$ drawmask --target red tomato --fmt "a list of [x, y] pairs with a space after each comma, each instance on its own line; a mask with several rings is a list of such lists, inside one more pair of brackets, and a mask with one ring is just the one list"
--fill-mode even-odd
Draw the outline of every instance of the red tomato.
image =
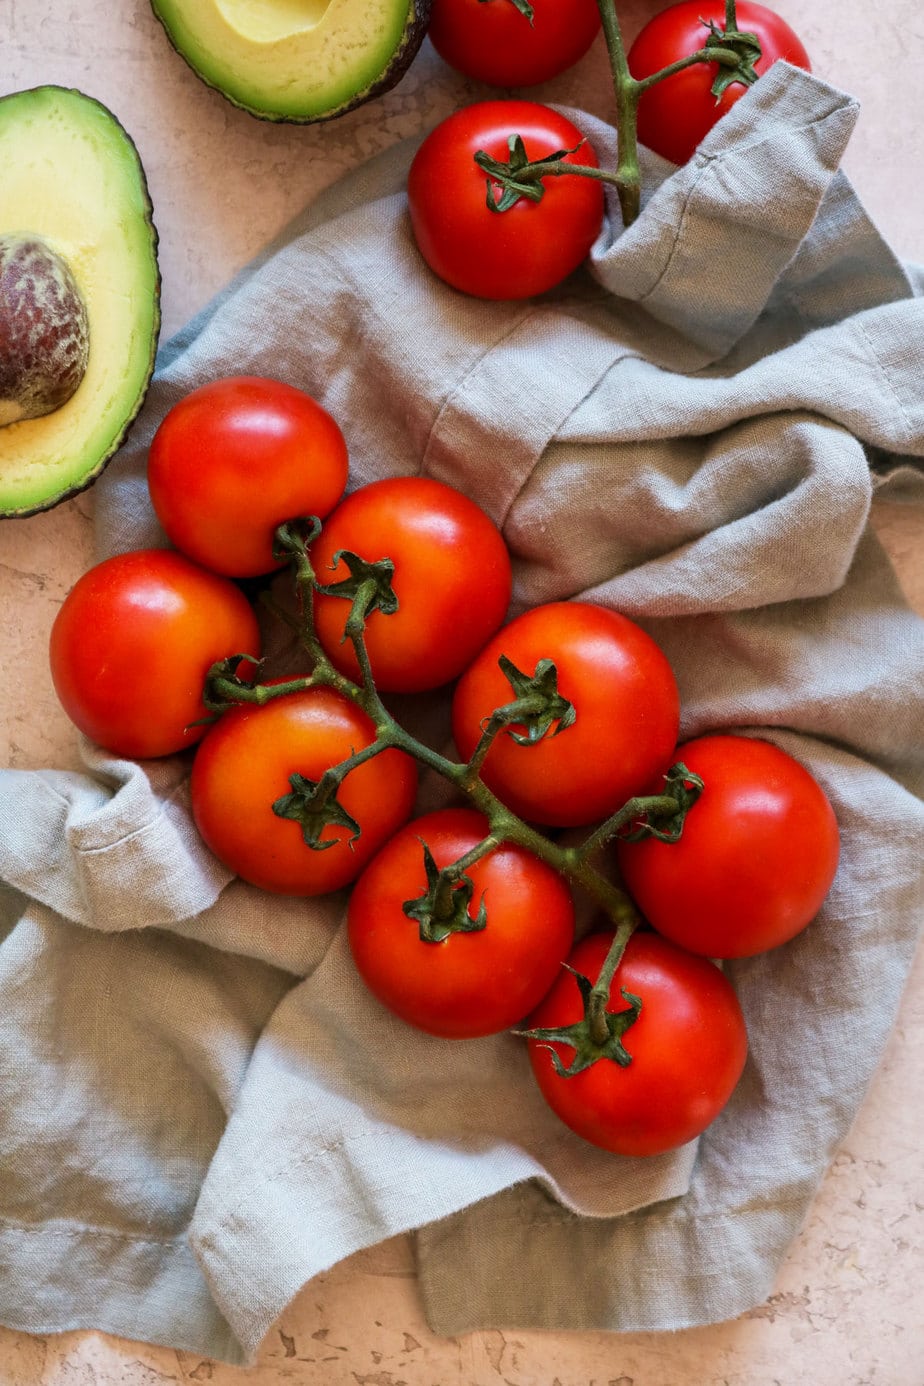
[[50, 638], [50, 661], [53, 683], [64, 710], [80, 730], [103, 747], [120, 755], [138, 758], [158, 757], [190, 747], [202, 737], [205, 727], [191, 725], [208, 714], [201, 698], [205, 677], [212, 663], [235, 654], [260, 655], [260, 638], [256, 618], [248, 601], [234, 584], [168, 549], [130, 551], [103, 561], [84, 574], [69, 593], [55, 619]]
[[192, 391], [166, 414], [151, 443], [148, 465], [149, 491], [159, 521], [174, 546], [215, 572], [234, 577], [257, 576], [280, 566], [272, 554], [274, 530], [283, 522], [301, 516], [325, 517], [341, 497], [347, 483], [348, 453], [339, 425], [310, 396], [288, 384], [267, 378], [242, 376], [219, 379]]
[[600, 16], [596, 0], [534, 0], [531, 20], [510, 0], [434, 0], [427, 34], [438, 54], [454, 69], [476, 80], [503, 87], [521, 87], [545, 82], [568, 69], [584, 55], [600, 30]]
[[573, 942], [574, 908], [568, 885], [553, 869], [522, 848], [505, 843], [470, 867], [468, 873], [475, 887], [467, 912], [474, 920], [484, 899], [487, 926], [472, 932], [454, 932], [440, 942], [421, 941], [418, 922], [405, 914], [403, 904], [423, 896], [428, 886], [422, 842], [426, 842], [439, 869], [454, 863], [487, 835], [487, 820], [471, 809], [439, 810], [409, 823], [387, 843], [362, 874], [351, 894], [348, 916], [349, 943], [360, 975], [373, 994], [392, 1012], [418, 1029], [447, 1038], [474, 1038], [503, 1031], [520, 1021], [550, 987]]
[[577, 715], [573, 725], [532, 745], [522, 745], [504, 730], [497, 736], [484, 762], [482, 777], [487, 784], [520, 818], [556, 826], [586, 824], [609, 815], [670, 765], [679, 723], [679, 695], [669, 662], [653, 640], [639, 627], [621, 614], [589, 603], [563, 602], [534, 607], [503, 628], [470, 666], [457, 685], [452, 706], [453, 733], [460, 756], [467, 761], [480, 739], [483, 723], [495, 709], [514, 700], [513, 689], [497, 663], [503, 654], [522, 672], [531, 676], [541, 658], [551, 659], [557, 668], [559, 692], [573, 704]]
[[494, 212], [486, 204], [487, 179], [473, 158], [480, 149], [501, 162], [509, 158], [508, 138], [519, 133], [530, 161], [581, 145], [565, 162], [597, 167], [596, 155], [572, 122], [547, 107], [533, 102], [496, 100], [468, 105], [441, 122], [420, 145], [409, 170], [408, 193], [411, 226], [421, 254], [437, 275], [454, 288], [471, 295], [494, 300], [519, 299], [543, 293], [570, 275], [583, 262], [601, 227], [604, 207], [602, 185], [594, 178], [579, 175], [549, 176], [544, 181], [545, 194], [538, 203], [522, 197], [506, 211]]
[[273, 893], [310, 896], [335, 891], [351, 882], [382, 844], [410, 816], [416, 792], [417, 772], [414, 760], [397, 749], [388, 749], [350, 771], [337, 792], [337, 801], [360, 827], [360, 836], [353, 841], [353, 829], [339, 824], [324, 826], [319, 841], [335, 844], [314, 849], [305, 842], [300, 821], [274, 813], [272, 805], [292, 792], [290, 778], [294, 773], [316, 783], [327, 770], [373, 742], [376, 730], [369, 717], [342, 695], [322, 686], [282, 695], [260, 706], [242, 704], [224, 713], [202, 741], [194, 760], [191, 780], [192, 814], [199, 832], [215, 855], [246, 881]]
[[[741, 1009], [731, 984], [712, 962], [685, 952], [654, 934], [643, 932], [632, 935], [614, 976], [607, 1009], [616, 1013], [628, 1007], [622, 989], [641, 999], [641, 1013], [621, 1040], [632, 1061], [626, 1068], [604, 1056], [574, 1076], [560, 1076], [555, 1070], [549, 1048], [537, 1040], [528, 1040], [532, 1069], [545, 1100], [562, 1121], [585, 1140], [619, 1155], [651, 1156], [679, 1147], [699, 1135], [726, 1105], [742, 1073], [747, 1054], [747, 1034]], [[572, 974], [563, 969], [553, 988], [528, 1020], [529, 1027], [558, 1028], [581, 1020], [584, 1009], [577, 984]], [[569, 966], [595, 983], [612, 939], [611, 934], [591, 934], [579, 943], [568, 960]], [[573, 1061], [574, 1049], [558, 1041], [552, 1046], [566, 1068]]]
[[[499, 627], [510, 603], [511, 567], [507, 548], [494, 522], [470, 499], [445, 484], [422, 476], [381, 480], [359, 488], [337, 507], [310, 551], [319, 584], [337, 583], [349, 575], [345, 561], [333, 562], [338, 552], [345, 549], [373, 562], [388, 557], [396, 564], [392, 582], [399, 608], [392, 615], [376, 610], [368, 619], [364, 638], [379, 690], [409, 692], [435, 688], [455, 678]], [[342, 639], [351, 603], [344, 598], [318, 594], [315, 603], [316, 629], [323, 648], [340, 671], [357, 680], [360, 671], [351, 642]]]
[[[638, 113], [638, 137], [643, 144], [678, 165], [686, 163], [707, 133], [748, 89], [742, 82], [732, 83], [718, 99], [710, 91], [720, 67], [715, 63], [699, 63], [652, 86], [641, 97]], [[629, 52], [628, 61], [633, 76], [640, 80], [704, 47], [710, 32], [703, 22], [711, 20], [724, 30], [725, 0], [683, 0], [656, 14], [638, 35]], [[756, 73], [763, 74], [778, 58], [811, 71], [809, 56], [798, 37], [782, 18], [761, 4], [739, 0], [736, 12], [739, 31], [757, 34], [762, 54], [755, 64]]]
[[689, 950], [709, 957], [730, 958], [754, 955], [784, 943], [806, 927], [816, 915], [832, 883], [839, 856], [839, 835], [835, 815], [827, 796], [806, 769], [786, 753], [766, 741], [732, 735], [712, 735], [688, 742], [674, 756], [704, 780], [704, 792], [686, 817], [680, 841], [668, 845], [651, 838], [618, 844], [618, 861], [625, 883], [645, 917], [658, 931]]

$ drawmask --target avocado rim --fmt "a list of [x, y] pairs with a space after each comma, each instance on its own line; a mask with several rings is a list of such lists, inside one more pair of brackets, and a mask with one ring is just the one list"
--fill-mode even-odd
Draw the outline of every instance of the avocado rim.
[[[0, 520], [23, 518], [49, 510], [88, 489], [97, 479], [122, 445], [144, 402], [152, 379], [160, 334], [162, 278], [158, 256], [159, 238], [147, 179], [137, 146], [121, 121], [104, 103], [77, 88], [54, 84], [42, 84], [0, 96], [0, 110], [6, 101], [46, 93], [61, 94], [95, 107], [117, 130], [131, 159], [136, 177], [141, 218], [149, 234], [151, 278], [151, 324], [148, 361], [135, 396], [123, 416], [120, 426], [100, 455], [95, 457], [87, 470], [52, 493], [33, 503], [11, 507], [0, 504]], [[33, 425], [41, 425], [42, 419], [31, 421]]]
[[219, 94], [234, 107], [258, 119], [278, 124], [308, 125], [322, 123], [342, 116], [392, 89], [401, 80], [420, 48], [427, 31], [433, 0], [408, 0], [407, 18], [400, 42], [392, 54], [386, 67], [376, 79], [352, 95], [347, 101], [318, 113], [300, 114], [275, 110], [268, 105], [259, 107], [228, 91], [220, 82], [206, 74], [175, 40], [168, 20], [164, 17], [160, 0], [150, 0], [152, 11], [162, 26], [172, 48], [202, 83]]

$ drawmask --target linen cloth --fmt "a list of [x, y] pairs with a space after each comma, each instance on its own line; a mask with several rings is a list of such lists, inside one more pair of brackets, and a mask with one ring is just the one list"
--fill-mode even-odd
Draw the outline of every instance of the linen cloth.
[[[819, 918], [790, 945], [726, 967], [745, 1009], [751, 1044], [746, 1072], [728, 1107], [697, 1143], [649, 1162], [609, 1156], [579, 1141], [543, 1107], [519, 1039], [447, 1042], [412, 1033], [363, 991], [344, 943], [344, 895], [310, 902], [267, 896], [232, 878], [199, 841], [189, 819], [186, 757], [132, 765], [84, 743], [85, 773], [0, 771], [0, 1321], [35, 1332], [88, 1326], [245, 1363], [301, 1284], [354, 1250], [417, 1228], [419, 1281], [432, 1327], [446, 1334], [482, 1326], [664, 1330], [731, 1317], [761, 1301], [875, 1069], [909, 968], [921, 905], [924, 637], [868, 524], [877, 485], [918, 505], [924, 438], [924, 317], [917, 270], [901, 264], [879, 237], [838, 166], [858, 111], [849, 96], [780, 63], [717, 126], [688, 167], [678, 170], [646, 154], [643, 215], [625, 232], [613, 206], [587, 266], [555, 292], [525, 303], [485, 303], [456, 294], [426, 271], [411, 240], [403, 188], [412, 147], [399, 146], [334, 187], [161, 351], [155, 381], [130, 441], [96, 488], [99, 555], [162, 542], [145, 491], [146, 446], [167, 408], [200, 382], [241, 371], [283, 378], [308, 390], [342, 422], [351, 453], [351, 487], [387, 474], [427, 473], [471, 494], [501, 526], [515, 562], [514, 607], [581, 596], [636, 618], [664, 648], [679, 678], [685, 736], [729, 727], [773, 739], [811, 768], [833, 800], [843, 834], [839, 875]], [[574, 112], [603, 161], [615, 158], [612, 131]], [[439, 698], [423, 714], [445, 734]]]

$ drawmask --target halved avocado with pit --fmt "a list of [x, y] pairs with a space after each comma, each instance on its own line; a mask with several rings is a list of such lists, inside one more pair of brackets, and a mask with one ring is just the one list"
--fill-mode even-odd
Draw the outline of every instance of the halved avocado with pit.
[[[156, 236], [145, 177], [135, 145], [114, 115], [96, 100], [76, 90], [45, 85], [0, 98], [0, 395], [0, 517], [25, 516], [54, 506], [94, 481], [121, 443], [144, 398], [151, 377], [160, 324], [160, 286]], [[64, 359], [71, 369], [79, 356], [76, 379], [56, 394]], [[41, 404], [43, 368], [48, 376], [45, 406]]]
[[177, 51], [202, 80], [252, 115], [270, 120], [304, 123], [327, 120], [342, 114], [395, 86], [417, 53], [426, 31], [432, 0], [152, 0], [152, 7]]

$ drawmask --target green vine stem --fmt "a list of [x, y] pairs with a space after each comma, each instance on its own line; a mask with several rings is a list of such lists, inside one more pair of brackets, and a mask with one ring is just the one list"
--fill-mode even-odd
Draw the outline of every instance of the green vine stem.
[[613, 0], [597, 0], [615, 93], [616, 109], [615, 115], [618, 144], [618, 160], [616, 172], [619, 176], [618, 193], [623, 222], [627, 228], [637, 218], [640, 207], [640, 177], [637, 132], [637, 113], [640, 94], [639, 85], [630, 73], [620, 25]]

